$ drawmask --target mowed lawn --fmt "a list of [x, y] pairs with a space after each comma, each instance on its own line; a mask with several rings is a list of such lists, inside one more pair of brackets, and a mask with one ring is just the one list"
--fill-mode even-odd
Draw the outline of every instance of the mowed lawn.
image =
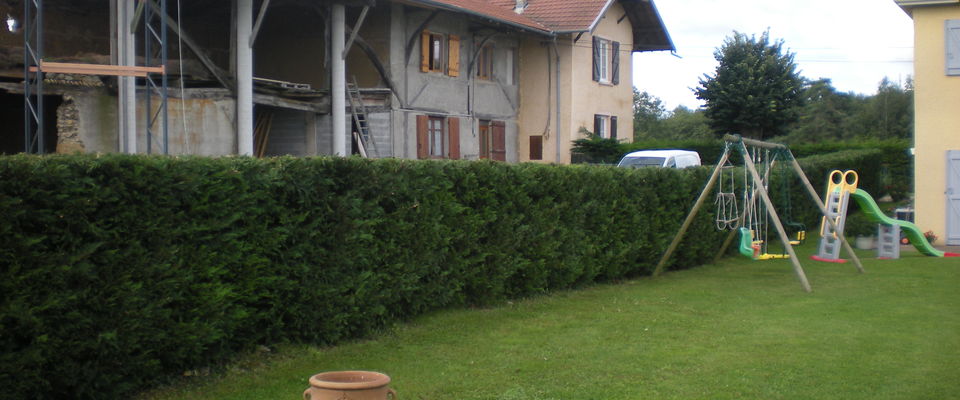
[[401, 399], [882, 399], [960, 399], [960, 258], [933, 258], [906, 251], [900, 260], [875, 260], [871, 252], [860, 253], [867, 273], [859, 274], [851, 264], [827, 264], [806, 259], [817, 243], [809, 243], [799, 250], [813, 293], [803, 292], [787, 259], [757, 262], [738, 257], [690, 270], [517, 301], [486, 309], [442, 311], [396, 326], [371, 339], [329, 348], [290, 346], [246, 356], [223, 372], [197, 377], [144, 394], [143, 399], [298, 399], [311, 375], [322, 371], [359, 369], [381, 371], [391, 376]]

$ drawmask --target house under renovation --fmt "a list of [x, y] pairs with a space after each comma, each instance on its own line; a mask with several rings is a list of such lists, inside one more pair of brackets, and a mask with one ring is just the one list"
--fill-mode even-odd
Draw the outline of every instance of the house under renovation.
[[0, 32], [0, 119], [0, 153], [107, 152], [218, 155], [364, 155], [369, 157], [485, 159], [569, 163], [571, 142], [589, 131], [604, 137], [628, 140], [632, 137], [632, 52], [675, 49], [652, 0], [0, 0], [0, 15], [7, 22]]

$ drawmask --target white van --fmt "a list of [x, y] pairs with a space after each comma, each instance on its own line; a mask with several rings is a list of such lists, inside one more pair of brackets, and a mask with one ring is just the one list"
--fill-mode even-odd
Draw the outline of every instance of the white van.
[[701, 166], [701, 160], [699, 154], [694, 151], [669, 149], [671, 150], [645, 150], [633, 152], [626, 155], [618, 162], [618, 167], [635, 168], [651, 166], [655, 167], [672, 168], [683, 168]]

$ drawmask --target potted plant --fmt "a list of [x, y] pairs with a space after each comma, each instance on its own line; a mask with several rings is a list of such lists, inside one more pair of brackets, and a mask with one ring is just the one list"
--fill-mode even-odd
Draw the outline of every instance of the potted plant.
[[924, 232], [924, 236], [928, 243], [933, 244], [938, 238], [938, 236], [931, 230]]
[[861, 249], [871, 249], [875, 248], [875, 236], [877, 233], [878, 225], [870, 221], [861, 213], [857, 212], [849, 215], [846, 220], [844, 228], [845, 235], [854, 237], [854, 247]]

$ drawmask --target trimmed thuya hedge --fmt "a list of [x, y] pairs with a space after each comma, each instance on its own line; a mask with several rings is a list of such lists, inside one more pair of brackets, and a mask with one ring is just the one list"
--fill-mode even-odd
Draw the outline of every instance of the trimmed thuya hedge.
[[[365, 335], [392, 322], [444, 307], [493, 303], [505, 299], [650, 273], [707, 179], [710, 169], [623, 169], [583, 166], [508, 165], [489, 162], [438, 162], [320, 158], [176, 158], [115, 155], [35, 156], [0, 156], [0, 388], [0, 398], [118, 398], [198, 367], [215, 365], [257, 345], [290, 342], [327, 344]], [[670, 265], [682, 269], [711, 258], [724, 234], [713, 229], [712, 207], [707, 206]]]

